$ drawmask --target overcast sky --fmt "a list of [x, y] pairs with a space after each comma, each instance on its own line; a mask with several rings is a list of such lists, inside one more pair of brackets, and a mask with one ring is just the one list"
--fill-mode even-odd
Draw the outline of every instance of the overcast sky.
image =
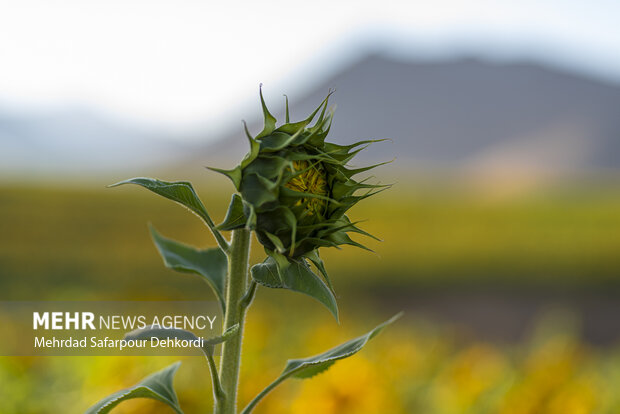
[[312, 81], [353, 59], [369, 45], [403, 56], [432, 58], [471, 53], [497, 59], [534, 58], [620, 81], [620, 2], [613, 0], [589, 1], [542, 1], [528, 0], [480, 1], [437, 0], [432, 1], [286, 1], [222, 1], [156, 0], [134, 1], [129, 0], [77, 1], [31, 0], [0, 1], [0, 105], [13, 110], [74, 105], [84, 105], [116, 117], [173, 128], [188, 128], [202, 123], [216, 124], [225, 120], [255, 97], [259, 82], [264, 82], [266, 96], [280, 99], [282, 93], [299, 93]]

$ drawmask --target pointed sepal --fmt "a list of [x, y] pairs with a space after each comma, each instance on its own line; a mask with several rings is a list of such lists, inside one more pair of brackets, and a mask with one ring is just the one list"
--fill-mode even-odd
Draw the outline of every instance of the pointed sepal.
[[256, 138], [257, 140], [269, 135], [275, 130], [276, 120], [274, 116], [270, 113], [265, 103], [262, 91], [262, 83], [259, 89], [261, 103], [264, 119], [264, 126], [262, 131], [258, 134]]

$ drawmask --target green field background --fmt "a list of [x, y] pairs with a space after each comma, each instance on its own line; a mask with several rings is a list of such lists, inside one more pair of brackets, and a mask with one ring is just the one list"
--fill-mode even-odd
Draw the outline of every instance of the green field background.
[[[350, 248], [322, 253], [337, 290], [342, 316], [339, 326], [317, 302], [298, 294], [260, 288], [248, 320], [240, 399], [245, 402], [280, 373], [286, 359], [314, 354], [361, 333], [403, 307], [407, 316], [381, 335], [360, 354], [307, 382], [291, 381], [265, 400], [256, 413], [620, 413], [620, 348], [615, 341], [594, 345], [580, 335], [579, 315], [563, 312], [539, 315], [519, 340], [493, 340], [458, 326], [434, 323], [412, 305], [415, 299], [439, 293], [480, 291], [527, 296], [598, 294], [620, 299], [620, 193], [612, 186], [573, 185], [506, 197], [402, 183], [352, 210], [351, 220], [366, 220], [359, 226], [385, 241], [358, 238], [376, 253]], [[214, 246], [213, 238], [197, 218], [180, 207], [136, 187], [108, 188], [100, 185], [3, 185], [0, 189], [0, 299], [5, 300], [102, 300], [203, 299], [212, 297], [208, 287], [198, 278], [166, 270], [151, 242], [147, 228], [149, 221], [164, 235], [200, 247]], [[167, 357], [0, 357], [0, 413], [79, 413], [100, 398], [175, 360]], [[187, 356], [177, 377], [179, 397], [187, 413], [209, 412], [211, 395], [205, 361]], [[223, 217], [231, 193], [223, 186], [197, 183], [197, 190], [214, 219]], [[146, 401], [133, 401], [117, 407], [118, 413], [168, 413], [168, 407]], [[261, 260], [265, 253], [254, 243], [253, 262]]]

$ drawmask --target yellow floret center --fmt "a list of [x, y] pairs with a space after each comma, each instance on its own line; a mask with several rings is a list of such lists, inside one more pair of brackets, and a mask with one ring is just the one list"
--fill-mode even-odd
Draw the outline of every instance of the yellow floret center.
[[[287, 182], [285, 186], [290, 189], [299, 192], [313, 194], [327, 197], [328, 193], [325, 170], [320, 163], [311, 165], [308, 161], [293, 161], [294, 172], [298, 173]], [[304, 205], [310, 214], [322, 214], [326, 204], [325, 199], [313, 197], [299, 199], [295, 205]]]

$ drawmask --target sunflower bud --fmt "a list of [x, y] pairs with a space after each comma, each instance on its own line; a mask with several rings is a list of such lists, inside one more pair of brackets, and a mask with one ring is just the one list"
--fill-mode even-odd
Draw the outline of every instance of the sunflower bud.
[[344, 146], [325, 141], [330, 128], [333, 112], [326, 110], [331, 92], [309, 117], [302, 121], [294, 123], [289, 122], [288, 98], [286, 102], [286, 122], [277, 128], [274, 118], [266, 107], [261, 91], [260, 95], [264, 117], [264, 128], [255, 138], [245, 129], [250, 145], [250, 151], [236, 168], [229, 170], [215, 170], [228, 176], [233, 182], [238, 192], [233, 198], [226, 220], [218, 227], [223, 230], [231, 230], [245, 226], [253, 230], [266, 251], [278, 264], [280, 270], [290, 262], [305, 262], [305, 257], [322, 268], [317, 249], [321, 247], [336, 247], [345, 244], [366, 248], [351, 239], [348, 234], [353, 232], [371, 236], [357, 227], [344, 213], [361, 200], [379, 192], [384, 186], [354, 180], [353, 176], [377, 166], [354, 169], [347, 167], [347, 163], [360, 151], [373, 141], [363, 141]]

